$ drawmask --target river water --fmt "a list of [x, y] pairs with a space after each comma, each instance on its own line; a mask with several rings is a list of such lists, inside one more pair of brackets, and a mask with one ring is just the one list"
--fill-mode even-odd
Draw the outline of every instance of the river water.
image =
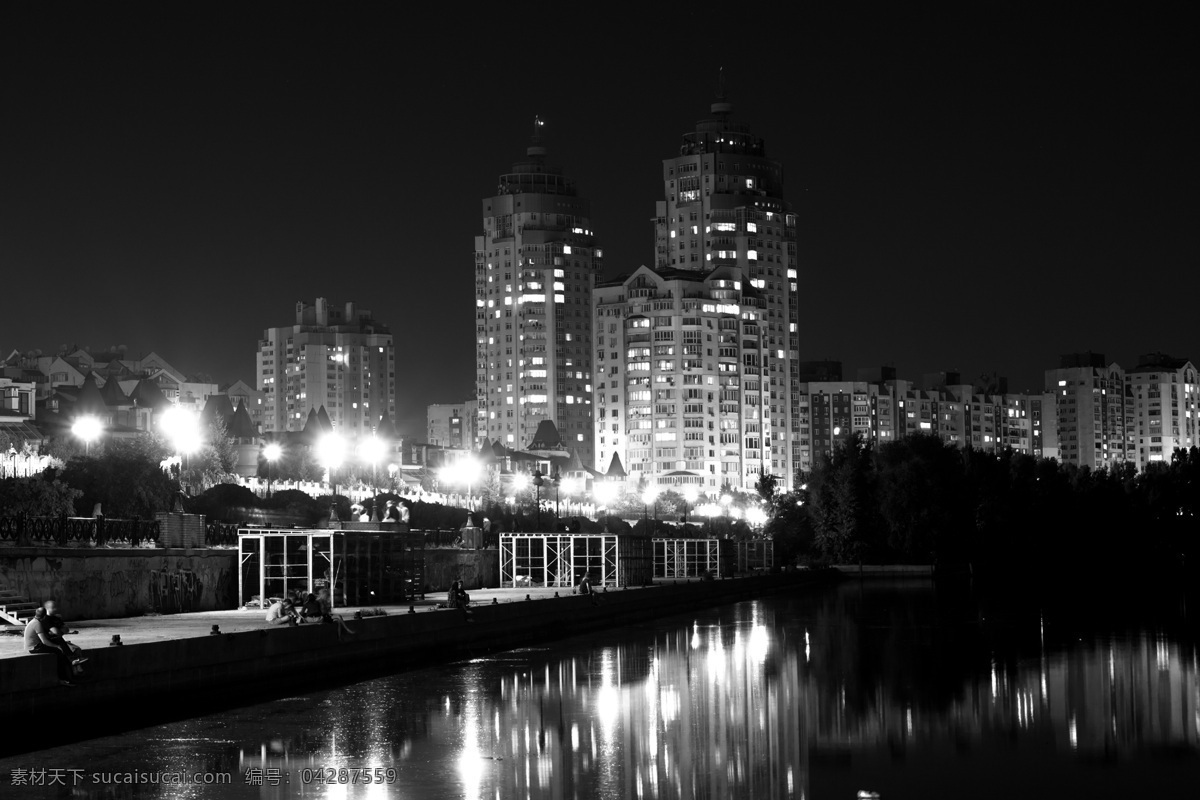
[[[1197, 637], [1183, 600], [1169, 595], [1141, 602], [1065, 603], [1043, 607], [1023, 600], [982, 602], [967, 591], [919, 583], [856, 582], [717, 608], [293, 697], [0, 760], [0, 796], [18, 798], [570, 798], [859, 798], [1038, 798], [1198, 796], [1200, 784], [1200, 688]], [[228, 780], [224, 785], [152, 783], [167, 780]]]

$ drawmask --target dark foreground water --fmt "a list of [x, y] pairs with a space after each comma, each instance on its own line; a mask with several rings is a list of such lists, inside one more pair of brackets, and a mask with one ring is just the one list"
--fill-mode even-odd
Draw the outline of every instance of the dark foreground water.
[[[853, 584], [735, 605], [362, 683], [0, 760], [0, 798], [294, 797], [333, 798], [855, 798], [872, 791], [882, 798], [951, 798], [1200, 797], [1200, 683], [1196, 632], [1183, 600], [1171, 595], [1132, 602], [1113, 600], [1042, 605], [1014, 598], [981, 602], [968, 592], [924, 585]], [[165, 779], [229, 782], [162, 785]]]

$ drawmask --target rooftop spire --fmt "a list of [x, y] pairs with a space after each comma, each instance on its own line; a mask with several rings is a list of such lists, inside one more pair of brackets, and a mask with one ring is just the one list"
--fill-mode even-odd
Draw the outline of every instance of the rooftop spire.
[[716, 91], [716, 101], [711, 106], [711, 113], [724, 117], [732, 113], [733, 108], [732, 104], [726, 101], [726, 91], [723, 67], [719, 67]]
[[542, 144], [542, 129], [544, 122], [539, 115], [535, 115], [531, 140], [531, 144], [527, 149], [527, 154], [532, 157], [544, 157], [546, 154], [546, 149]]

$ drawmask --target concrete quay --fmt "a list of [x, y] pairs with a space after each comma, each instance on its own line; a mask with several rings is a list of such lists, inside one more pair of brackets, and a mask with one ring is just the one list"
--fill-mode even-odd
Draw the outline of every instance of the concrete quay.
[[[458, 610], [436, 609], [437, 596], [410, 607], [387, 607], [388, 616], [353, 619], [353, 608], [339, 610], [352, 634], [335, 624], [267, 625], [262, 610], [235, 610], [68, 623], [78, 634], [67, 637], [88, 651], [88, 677], [72, 688], [58, 685], [53, 655], [28, 655], [19, 636], [0, 637], [0, 717], [32, 735], [19, 737], [21, 749], [32, 750], [61, 743], [64, 728], [76, 740], [119, 730], [316, 689], [438, 661], [449, 660], [721, 604], [817, 584], [823, 579], [806, 571], [708, 581], [662, 582], [650, 587], [600, 591], [594, 597], [571, 595], [569, 589], [487, 589], [471, 591], [472, 609], [469, 617]], [[78, 721], [70, 726], [46, 725], [49, 719]], [[120, 635], [122, 646], [110, 646], [112, 635]]]

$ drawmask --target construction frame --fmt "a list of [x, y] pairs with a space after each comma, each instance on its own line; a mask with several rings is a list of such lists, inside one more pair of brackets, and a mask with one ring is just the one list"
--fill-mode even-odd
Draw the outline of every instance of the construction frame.
[[509, 588], [534, 587], [572, 588], [587, 574], [593, 587], [619, 587], [648, 585], [652, 579], [651, 550], [650, 539], [620, 534], [546, 533], [501, 533], [500, 538], [500, 586]]

